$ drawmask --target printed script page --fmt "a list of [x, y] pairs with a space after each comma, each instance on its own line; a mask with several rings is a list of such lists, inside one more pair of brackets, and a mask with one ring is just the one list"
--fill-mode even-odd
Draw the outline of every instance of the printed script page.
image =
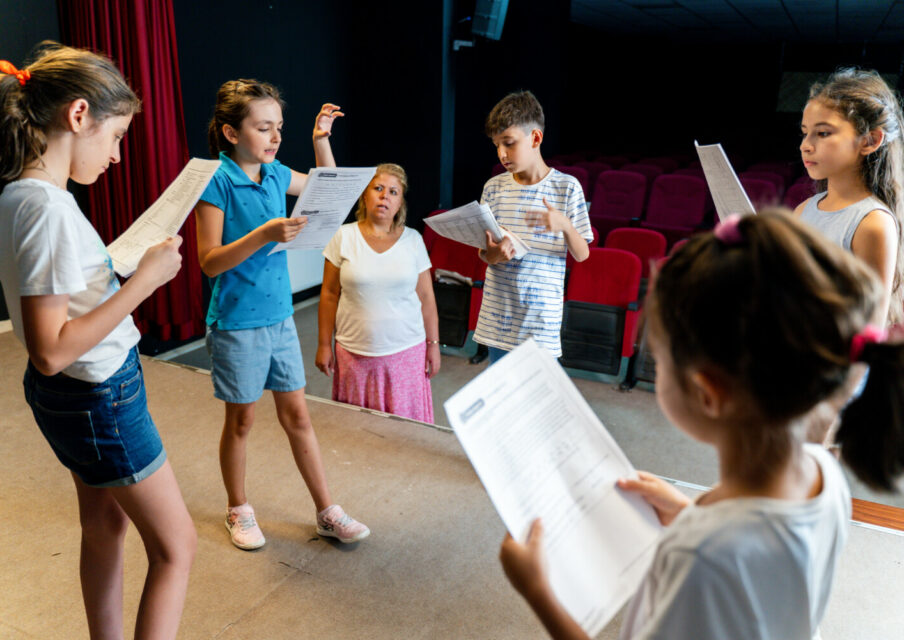
[[504, 235], [510, 237], [515, 248], [515, 257], [520, 259], [530, 251], [527, 245], [518, 237], [499, 226], [488, 205], [473, 201], [468, 204], [424, 219], [424, 222], [440, 235], [458, 242], [481, 249], [486, 249], [486, 241], [485, 232], [489, 230], [495, 242], [500, 242]]
[[705, 145], [699, 145], [695, 140], [695, 145], [720, 221], [732, 214], [746, 215], [755, 213], [755, 209], [743, 188], [723, 149], [721, 144]]
[[121, 235], [107, 247], [113, 261], [114, 270], [124, 278], [133, 274], [141, 258], [148, 248], [176, 235], [221, 163], [221, 160], [208, 160], [195, 158], [190, 160], [177, 177], [166, 189], [162, 195]]
[[308, 249], [323, 250], [344, 221], [362, 193], [375, 174], [376, 167], [357, 168], [335, 167], [321, 167], [310, 170], [304, 188], [294, 206], [290, 217], [307, 216], [308, 222], [292, 241], [284, 243], [278, 243], [269, 253], [290, 249]]
[[638, 587], [652, 559], [661, 528], [653, 509], [638, 496], [623, 492], [614, 485], [618, 478], [634, 474], [633, 467], [556, 360], [531, 339], [519, 346], [465, 386], [444, 404], [447, 417], [504, 523], [515, 539], [524, 540], [532, 520], [542, 517], [551, 585], [560, 602], [591, 636], [597, 635]]

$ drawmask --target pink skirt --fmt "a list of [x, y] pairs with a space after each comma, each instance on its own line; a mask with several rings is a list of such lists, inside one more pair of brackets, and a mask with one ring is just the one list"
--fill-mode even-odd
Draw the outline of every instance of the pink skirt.
[[349, 352], [337, 342], [335, 346], [336, 367], [333, 375], [332, 394], [333, 400], [380, 411], [432, 424], [434, 419], [431, 386], [425, 371], [426, 355], [426, 342], [421, 343], [398, 353], [385, 356], [364, 356]]

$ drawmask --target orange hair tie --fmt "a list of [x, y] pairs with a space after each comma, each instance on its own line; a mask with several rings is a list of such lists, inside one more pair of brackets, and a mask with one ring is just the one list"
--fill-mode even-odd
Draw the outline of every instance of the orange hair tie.
[[7, 74], [16, 76], [21, 86], [24, 86], [31, 77], [31, 72], [27, 69], [18, 70], [12, 63], [4, 60], [0, 60], [0, 72]]

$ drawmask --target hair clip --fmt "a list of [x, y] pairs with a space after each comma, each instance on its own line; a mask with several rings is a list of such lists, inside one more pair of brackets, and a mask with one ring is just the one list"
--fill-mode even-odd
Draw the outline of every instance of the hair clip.
[[18, 70], [12, 63], [5, 60], [0, 60], [0, 72], [10, 75], [16, 76], [20, 85], [24, 86], [31, 77], [31, 72], [27, 69]]
[[740, 214], [732, 214], [714, 228], [713, 233], [715, 237], [727, 246], [737, 245], [743, 242], [743, 237], [739, 228], [739, 224], [742, 218]]
[[885, 329], [869, 324], [851, 338], [850, 355], [850, 362], [856, 362], [860, 361], [866, 344], [884, 343], [888, 337], [888, 333]]

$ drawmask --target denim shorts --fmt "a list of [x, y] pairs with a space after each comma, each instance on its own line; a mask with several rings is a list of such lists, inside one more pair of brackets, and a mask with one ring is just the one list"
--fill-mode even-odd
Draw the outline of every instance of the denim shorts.
[[224, 330], [211, 327], [206, 337], [206, 343], [212, 366], [211, 376], [213, 381], [215, 397], [226, 402], [242, 404], [256, 402], [261, 396], [264, 389], [280, 392], [294, 391], [305, 387], [306, 383], [301, 350], [293, 317], [289, 317], [283, 321], [269, 326], [235, 330]]
[[43, 376], [29, 361], [24, 378], [25, 397], [42, 432], [60, 462], [74, 473], [87, 485], [95, 487], [109, 487], [130, 485], [145, 479], [162, 466], [166, 459], [166, 453], [147, 408], [146, 392], [137, 348], [133, 348], [119, 370], [103, 382], [93, 383], [58, 374], [54, 376]]

